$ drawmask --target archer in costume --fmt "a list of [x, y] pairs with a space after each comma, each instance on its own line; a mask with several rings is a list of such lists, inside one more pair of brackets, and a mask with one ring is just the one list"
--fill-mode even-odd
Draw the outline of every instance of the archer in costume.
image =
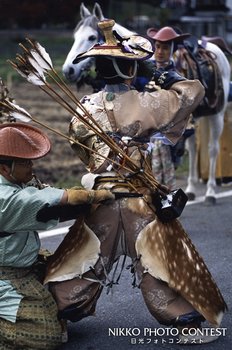
[[[137, 35], [127, 38], [114, 37], [112, 30], [114, 20], [107, 20], [99, 23], [99, 27], [103, 32], [107, 42], [93, 46], [88, 52], [78, 56], [74, 62], [87, 57], [96, 57], [96, 70], [107, 82], [103, 91], [82, 98], [82, 104], [99, 126], [98, 130], [107, 135], [120, 147], [121, 152], [116, 153], [92, 130], [75, 115], [71, 121], [70, 128], [70, 136], [85, 146], [71, 142], [74, 151], [86, 166], [88, 173], [82, 177], [82, 185], [87, 189], [108, 189], [119, 195], [114, 202], [94, 206], [90, 214], [85, 217], [84, 224], [78, 233], [83, 238], [87, 229], [93, 232], [99, 243], [98, 249], [99, 258], [91, 268], [88, 260], [83, 257], [79, 269], [75, 268], [72, 278], [62, 273], [62, 263], [55, 270], [56, 262], [48, 269], [45, 281], [50, 283], [50, 289], [57, 302], [61, 318], [77, 321], [94, 313], [96, 304], [104, 286], [111, 288], [116, 281], [108, 279], [115, 262], [123, 255], [132, 258], [132, 271], [136, 278], [135, 282], [141, 290], [145, 302], [151, 314], [162, 324], [170, 326], [198, 327], [205, 319], [214, 325], [219, 325], [226, 306], [222, 296], [206, 266], [177, 218], [171, 220], [162, 218], [159, 214], [155, 193], [165, 192], [166, 188], [158, 185], [152, 176], [150, 138], [158, 134], [172, 144], [176, 143], [185, 130], [190, 115], [204, 97], [204, 88], [198, 80], [188, 80], [173, 71], [155, 71], [154, 78], [161, 90], [153, 92], [138, 92], [132, 88], [132, 82], [136, 75], [137, 61], [149, 58], [153, 53], [150, 42], [146, 39]], [[196, 337], [195, 342], [208, 342], [216, 339], [204, 336], [200, 339]], [[185, 343], [193, 339], [180, 334], [180, 342]], [[84, 253], [85, 244], [78, 248]], [[83, 112], [83, 117], [88, 119], [88, 115]]]

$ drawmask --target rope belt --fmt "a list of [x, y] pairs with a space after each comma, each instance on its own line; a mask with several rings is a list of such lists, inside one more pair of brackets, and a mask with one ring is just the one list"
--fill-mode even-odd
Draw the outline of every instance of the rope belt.
[[99, 185], [105, 183], [112, 183], [117, 184], [114, 186], [121, 187], [126, 187], [131, 190], [134, 190], [130, 187], [129, 183], [130, 183], [135, 187], [144, 187], [144, 184], [140, 179], [136, 178], [130, 178], [129, 182], [128, 180], [127, 182], [126, 180], [116, 176], [112, 176], [106, 177], [108, 176], [102, 176], [104, 177], [100, 177], [96, 178], [95, 183], [95, 185]]

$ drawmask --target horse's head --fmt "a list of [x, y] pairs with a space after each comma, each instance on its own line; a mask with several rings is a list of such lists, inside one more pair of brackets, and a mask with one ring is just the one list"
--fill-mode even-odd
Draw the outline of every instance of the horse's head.
[[[95, 3], [92, 13], [87, 9], [83, 3], [82, 3], [80, 7], [80, 11], [81, 21], [77, 25], [74, 31], [74, 42], [72, 47], [63, 65], [63, 74], [69, 81], [76, 82], [78, 87], [79, 87], [85, 82], [89, 79], [89, 73], [90, 69], [94, 66], [95, 60], [94, 58], [89, 58], [82, 60], [78, 63], [74, 65], [73, 62], [77, 55], [84, 52], [88, 50], [101, 39], [101, 35], [98, 28], [98, 22], [104, 20], [105, 18], [99, 4]], [[133, 33], [121, 25], [116, 23], [114, 27], [118, 34], [122, 36], [129, 36]], [[88, 84], [92, 85], [91, 83]]]
[[91, 47], [98, 42], [99, 38], [99, 33], [97, 23], [104, 19], [103, 13], [99, 4], [95, 3], [92, 13], [87, 9], [83, 3], [82, 3], [80, 7], [80, 11], [81, 21], [77, 25], [74, 31], [74, 42], [72, 47], [63, 65], [62, 71], [64, 75], [69, 81], [73, 81], [78, 82], [86, 75], [92, 64], [93, 59], [88, 58], [79, 62], [80, 63], [73, 65], [73, 61], [77, 55], [86, 51]]

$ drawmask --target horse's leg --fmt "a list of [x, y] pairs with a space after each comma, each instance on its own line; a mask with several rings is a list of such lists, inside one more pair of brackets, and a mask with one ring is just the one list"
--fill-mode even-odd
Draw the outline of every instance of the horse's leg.
[[186, 141], [186, 147], [188, 151], [189, 163], [189, 169], [187, 183], [187, 187], [185, 191], [189, 199], [190, 200], [194, 200], [196, 196], [196, 184], [198, 181], [197, 161], [196, 142], [196, 138], [194, 133], [193, 135], [189, 137]]
[[207, 184], [207, 189], [205, 199], [206, 203], [213, 204], [217, 203], [216, 202], [215, 194], [216, 180], [216, 162], [220, 147], [220, 137], [222, 133], [223, 129], [224, 121], [224, 110], [223, 112], [216, 114], [218, 115], [210, 116], [209, 119], [210, 136], [209, 143], [209, 150], [208, 148], [209, 156], [209, 174]]

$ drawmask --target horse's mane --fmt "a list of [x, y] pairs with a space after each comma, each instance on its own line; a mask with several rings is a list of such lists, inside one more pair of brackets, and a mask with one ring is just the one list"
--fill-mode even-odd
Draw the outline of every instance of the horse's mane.
[[89, 26], [96, 30], [98, 30], [98, 26], [97, 25], [99, 21], [99, 20], [95, 15], [91, 15], [87, 17], [86, 17], [80, 21], [77, 25], [74, 30], [74, 35], [78, 29], [83, 25], [84, 26]]

